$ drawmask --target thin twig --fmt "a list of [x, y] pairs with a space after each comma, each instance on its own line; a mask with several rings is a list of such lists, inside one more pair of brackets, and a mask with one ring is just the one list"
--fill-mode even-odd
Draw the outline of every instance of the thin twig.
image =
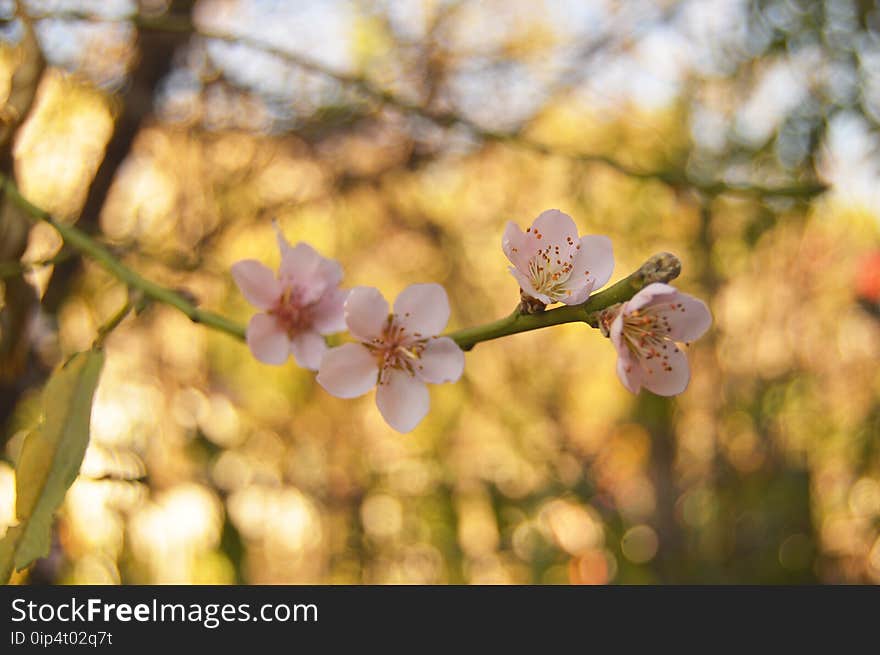
[[669, 253], [660, 253], [651, 257], [633, 273], [604, 290], [590, 296], [586, 302], [578, 305], [565, 306], [539, 313], [522, 313], [519, 308], [506, 317], [490, 323], [456, 331], [445, 335], [452, 339], [465, 351], [470, 350], [478, 343], [519, 333], [572, 322], [580, 322], [597, 328], [599, 315], [607, 308], [630, 299], [641, 289], [649, 284], [657, 282], [670, 282], [680, 274], [681, 264], [677, 257]]
[[106, 339], [127, 316], [133, 310], [135, 305], [132, 301], [131, 297], [128, 297], [125, 303], [114, 315], [98, 328], [97, 335], [93, 343], [93, 348], [97, 349], [102, 347]]
[[381, 104], [392, 106], [400, 111], [426, 119], [441, 127], [461, 126], [483, 141], [504, 143], [548, 156], [559, 156], [576, 162], [601, 164], [635, 179], [655, 180], [676, 189], [687, 188], [711, 195], [728, 194], [758, 197], [782, 197], [808, 199], [827, 191], [827, 186], [819, 182], [808, 182], [777, 186], [745, 183], [731, 183], [719, 180], [699, 180], [682, 171], [642, 170], [624, 163], [608, 155], [569, 151], [534, 140], [517, 131], [496, 131], [481, 126], [465, 116], [452, 112], [439, 112], [408, 100], [387, 89], [382, 88], [364, 76], [337, 71], [312, 59], [246, 35], [226, 33], [196, 26], [189, 17], [168, 15], [157, 17], [134, 15], [117, 18], [106, 18], [80, 12], [64, 12], [51, 14], [31, 15], [32, 19], [53, 18], [107, 22], [132, 21], [139, 29], [180, 33], [187, 32], [208, 39], [251, 48], [276, 57], [307, 71], [322, 75], [361, 92]]
[[69, 259], [74, 255], [70, 250], [61, 250], [54, 256], [41, 260], [29, 262], [0, 262], [0, 279], [4, 279], [17, 276], [28, 272], [32, 270], [46, 266], [55, 265]]
[[162, 286], [150, 280], [144, 278], [121, 262], [105, 247], [77, 228], [58, 221], [47, 212], [27, 200], [9, 178], [0, 174], [0, 182], [8, 197], [29, 216], [32, 221], [46, 222], [56, 229], [67, 245], [89, 257], [130, 288], [139, 290], [144, 296], [153, 300], [176, 308], [188, 317], [192, 322], [203, 324], [228, 334], [240, 340], [245, 339], [245, 327], [221, 315], [198, 308], [180, 292]]

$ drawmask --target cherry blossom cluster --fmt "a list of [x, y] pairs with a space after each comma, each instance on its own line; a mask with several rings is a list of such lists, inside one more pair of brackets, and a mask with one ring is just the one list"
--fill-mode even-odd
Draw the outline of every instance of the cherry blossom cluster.
[[[343, 275], [340, 265], [302, 242], [292, 247], [276, 227], [281, 260], [277, 274], [256, 260], [242, 260], [232, 266], [232, 277], [247, 300], [260, 311], [249, 322], [245, 338], [253, 357], [267, 364], [282, 365], [292, 356], [299, 366], [317, 372], [317, 381], [328, 393], [341, 398], [356, 398], [376, 387], [376, 405], [390, 427], [404, 433], [413, 430], [429, 411], [428, 385], [458, 381], [464, 371], [464, 352], [452, 338], [442, 335], [451, 314], [447, 294], [440, 284], [411, 284], [397, 298], [391, 307], [378, 289], [362, 286], [347, 290], [340, 287]], [[687, 358], [679, 344], [699, 338], [711, 325], [711, 314], [703, 302], [666, 284], [652, 283], [639, 290], [631, 299], [604, 309], [596, 321], [603, 334], [609, 337], [618, 354], [617, 372], [625, 387], [635, 394], [643, 387], [656, 394], [670, 396], [683, 392], [691, 378]], [[614, 265], [612, 246], [607, 236], [580, 235], [571, 217], [555, 209], [543, 212], [524, 232], [510, 221], [503, 234], [502, 249], [512, 265], [508, 268], [520, 287], [520, 313], [541, 313], [551, 304], [581, 305], [610, 279]], [[336, 347], [328, 347], [324, 337], [347, 330], [352, 340]]]

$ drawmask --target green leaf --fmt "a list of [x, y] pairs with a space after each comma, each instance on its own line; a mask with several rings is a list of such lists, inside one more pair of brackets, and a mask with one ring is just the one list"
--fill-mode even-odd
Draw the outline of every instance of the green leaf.
[[53, 516], [61, 504], [68, 489], [77, 477], [89, 439], [91, 410], [93, 398], [105, 358], [102, 350], [95, 349], [76, 354], [50, 378], [43, 392], [44, 421], [24, 438], [16, 470], [16, 514], [19, 524], [9, 529], [0, 543], [0, 580], [7, 582], [13, 569], [21, 570], [35, 560], [49, 554]]

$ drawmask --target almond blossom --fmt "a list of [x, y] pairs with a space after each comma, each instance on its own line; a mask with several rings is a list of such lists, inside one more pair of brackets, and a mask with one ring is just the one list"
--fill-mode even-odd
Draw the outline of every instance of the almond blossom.
[[672, 396], [683, 392], [689, 383], [690, 373], [686, 355], [675, 342], [690, 342], [700, 337], [710, 326], [712, 319], [710, 311], [702, 301], [679, 291], [673, 287], [662, 283], [653, 283], [640, 290], [628, 301], [603, 315], [601, 328], [610, 338], [618, 353], [617, 373], [626, 388], [636, 394], [643, 386], [653, 393], [664, 396]]
[[570, 216], [553, 208], [540, 214], [524, 233], [514, 222], [508, 222], [502, 240], [502, 246], [506, 256], [513, 265], [508, 269], [518, 281], [524, 295], [546, 305], [557, 302], [573, 305], [583, 303], [594, 289], [602, 287], [611, 276], [614, 263], [611, 243], [609, 237], [592, 235], [579, 237], [576, 225]]
[[292, 247], [276, 227], [278, 244], [281, 252], [281, 261], [277, 275], [270, 269], [256, 260], [242, 260], [233, 265], [231, 271], [234, 279], [245, 298], [254, 306], [262, 311], [251, 318], [246, 331], [247, 343], [254, 357], [267, 364], [282, 365], [292, 354], [299, 366], [316, 371], [327, 348], [323, 335], [339, 332], [345, 329], [343, 309], [347, 291], [339, 288], [342, 272], [340, 265], [333, 260], [323, 257], [303, 241]]
[[345, 321], [350, 333], [359, 343], [348, 343], [330, 350], [324, 355], [317, 377], [319, 384], [332, 395], [342, 398], [351, 398], [363, 395], [378, 385], [376, 403], [385, 421], [398, 432], [405, 433], [415, 428], [429, 410], [429, 396], [426, 383], [456, 382], [463, 373], [464, 353], [452, 339], [438, 336], [446, 326], [450, 312], [447, 296], [443, 287], [437, 284], [416, 284], [408, 287], [398, 296], [391, 314], [387, 302], [377, 289], [370, 287], [355, 287], [344, 304]]

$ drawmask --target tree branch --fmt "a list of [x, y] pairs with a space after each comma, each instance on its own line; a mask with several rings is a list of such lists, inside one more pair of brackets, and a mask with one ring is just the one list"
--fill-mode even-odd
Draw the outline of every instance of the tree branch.
[[505, 143], [544, 155], [563, 157], [576, 162], [601, 164], [635, 179], [655, 180], [674, 188], [689, 188], [708, 195], [731, 194], [758, 197], [783, 197], [808, 199], [827, 190], [827, 186], [819, 182], [810, 182], [773, 187], [757, 184], [744, 184], [730, 183], [719, 180], [707, 181], [696, 179], [683, 171], [643, 170], [633, 167], [604, 154], [563, 151], [557, 147], [536, 141], [516, 131], [496, 131], [485, 128], [464, 116], [451, 112], [438, 112], [402, 97], [377, 85], [366, 77], [337, 71], [312, 59], [248, 36], [233, 34], [197, 27], [189, 17], [164, 15], [156, 18], [136, 15], [115, 19], [108, 19], [79, 12], [67, 12], [32, 17], [37, 18], [48, 17], [98, 21], [131, 20], [140, 30], [179, 33], [191, 33], [207, 39], [245, 46], [277, 57], [307, 71], [325, 76], [361, 92], [379, 103], [392, 106], [400, 111], [426, 119], [441, 127], [461, 126], [484, 141]]
[[215, 313], [200, 309], [179, 292], [162, 286], [143, 277], [123, 264], [105, 247], [77, 228], [58, 221], [47, 212], [29, 202], [20, 192], [8, 177], [0, 176], [0, 182], [9, 199], [22, 209], [34, 222], [41, 221], [48, 223], [59, 232], [65, 243], [93, 260], [130, 288], [139, 290], [144, 296], [153, 300], [176, 308], [194, 322], [199, 323], [228, 334], [240, 340], [245, 340], [245, 327], [227, 318]]
[[519, 307], [509, 316], [490, 323], [456, 331], [445, 335], [451, 338], [465, 351], [471, 350], [478, 343], [518, 333], [571, 322], [582, 322], [597, 328], [599, 314], [607, 308], [630, 299], [642, 288], [654, 282], [668, 282], [680, 275], [681, 267], [680, 259], [669, 253], [660, 253], [651, 257], [635, 272], [604, 290], [590, 296], [587, 301], [580, 305], [564, 306], [544, 312], [533, 314], [520, 313]]
[[[648, 260], [635, 272], [608, 288], [589, 297], [587, 301], [579, 305], [565, 306], [535, 314], [524, 314], [517, 310], [508, 317], [482, 325], [456, 331], [448, 334], [463, 350], [471, 350], [477, 343], [519, 333], [571, 322], [581, 322], [596, 327], [601, 312], [613, 305], [629, 300], [639, 290], [652, 282], [668, 282], [680, 275], [681, 265], [679, 259], [670, 253], [659, 253]], [[131, 289], [140, 291], [144, 297], [176, 308], [194, 322], [223, 332], [240, 340], [245, 340], [245, 327], [221, 315], [198, 308], [180, 292], [162, 286], [141, 276], [117, 259], [110, 250], [76, 227], [58, 221], [48, 213], [27, 200], [8, 177], [0, 175], [0, 185], [9, 199], [25, 212], [33, 222], [44, 221], [57, 230], [67, 245], [90, 258]], [[113, 327], [128, 313], [130, 307], [125, 309]]]
[[56, 265], [71, 258], [71, 252], [67, 250], [61, 250], [54, 256], [41, 260], [30, 262], [0, 262], [0, 280], [21, 275], [29, 271], [45, 266]]
[[[153, 97], [160, 82], [172, 69], [174, 51], [186, 40], [181, 34], [139, 30], [137, 36], [137, 59], [128, 76], [128, 82], [120, 97], [122, 110], [115, 122], [113, 133], [106, 145], [102, 159], [93, 177], [79, 214], [77, 224], [80, 230], [88, 234], [95, 234], [99, 229], [99, 219], [120, 169], [132, 150], [136, 139], [152, 113]], [[80, 270], [81, 262], [74, 257], [56, 269], [42, 299], [44, 311], [55, 314], [66, 297], [72, 284]], [[168, 15], [169, 21], [185, 14], [172, 13]]]

